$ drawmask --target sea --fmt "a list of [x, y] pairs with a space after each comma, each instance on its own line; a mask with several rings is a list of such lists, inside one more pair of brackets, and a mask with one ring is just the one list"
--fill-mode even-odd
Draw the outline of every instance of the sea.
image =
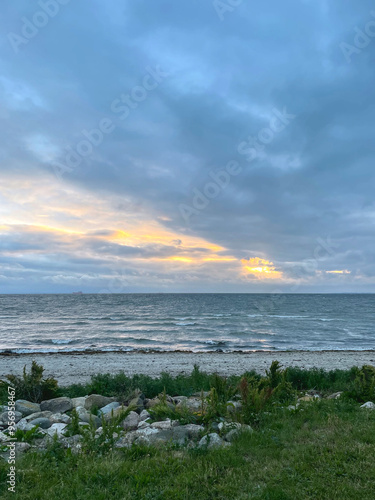
[[88, 294], [0, 295], [0, 352], [41, 353], [64, 351], [178, 351], [209, 352], [305, 350], [375, 350], [375, 294], [156, 294]]

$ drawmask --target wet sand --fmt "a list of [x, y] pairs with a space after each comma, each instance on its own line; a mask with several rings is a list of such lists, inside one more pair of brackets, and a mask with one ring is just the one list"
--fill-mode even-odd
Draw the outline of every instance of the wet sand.
[[222, 375], [240, 374], [248, 370], [254, 370], [263, 374], [273, 360], [278, 360], [284, 366], [297, 366], [303, 368], [319, 367], [326, 370], [337, 369], [348, 369], [354, 366], [361, 366], [365, 364], [375, 365], [375, 351], [283, 351], [240, 353], [222, 353], [218, 352], [206, 353], [175, 352], [153, 353], [132, 352], [132, 353], [114, 352], [33, 354], [10, 355], [0, 354], [0, 378], [10, 373], [21, 375], [25, 364], [29, 368], [33, 359], [45, 368], [44, 376], [54, 376], [61, 386], [87, 382], [93, 374], [102, 373], [109, 373], [114, 374], [122, 371], [129, 375], [140, 373], [155, 377], [164, 371], [174, 375], [181, 373], [189, 373], [193, 368], [194, 364], [198, 364], [201, 370], [208, 372], [216, 372]]

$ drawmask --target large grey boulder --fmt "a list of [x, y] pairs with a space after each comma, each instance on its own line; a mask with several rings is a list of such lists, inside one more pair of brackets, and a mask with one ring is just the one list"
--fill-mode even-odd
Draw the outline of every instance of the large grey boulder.
[[139, 416], [136, 412], [132, 411], [131, 411], [127, 417], [126, 417], [122, 423], [123, 428], [126, 430], [133, 430], [137, 429], [138, 424], [140, 420]]
[[85, 407], [85, 402], [88, 397], [89, 396], [85, 396], [83, 397], [79, 397], [73, 398], [71, 399], [73, 407], [75, 408], [79, 406]]
[[51, 414], [49, 418], [52, 424], [53, 423], [65, 423], [67, 424], [71, 422], [71, 417], [63, 413], [54, 413], [56, 414]]
[[101, 419], [97, 416], [92, 414], [84, 408], [82, 407], [77, 407], [76, 410], [78, 417], [80, 421], [89, 425], [91, 421], [98, 428], [101, 424]]
[[[192, 397], [184, 400], [179, 400], [181, 401], [177, 404], [177, 408], [186, 408], [188, 411], [193, 412], [197, 412], [201, 410], [202, 408], [202, 400], [197, 398]], [[205, 404], [207, 403], [203, 402], [203, 406], [207, 405]]]
[[45, 418], [41, 417], [30, 421], [28, 425], [33, 426], [33, 427], [38, 426], [42, 429], [47, 429], [51, 427], [52, 423], [48, 418]]
[[45, 418], [49, 419], [49, 418], [52, 414], [51, 412], [47, 411], [42, 411], [44, 412], [39, 412], [32, 414], [29, 415], [21, 419], [17, 424], [17, 429], [24, 430], [30, 430], [27, 426], [29, 422], [38, 418]]
[[1, 414], [0, 419], [4, 424], [9, 425], [8, 422], [15, 421], [13, 422], [17, 423], [22, 419], [22, 415], [21, 413], [17, 411], [13, 412], [5, 411], [5, 412]]
[[187, 432], [189, 439], [197, 439], [201, 434], [204, 430], [204, 428], [202, 425], [192, 424], [185, 424], [187, 425], [180, 426], [179, 430], [180, 429], [184, 429]]
[[51, 400], [42, 401], [40, 405], [40, 409], [43, 411], [50, 411], [53, 413], [64, 413], [70, 410], [74, 407], [73, 406], [71, 399], [67, 397], [58, 397], [60, 398], [49, 399]]
[[49, 418], [52, 416], [52, 412], [48, 411], [39, 411], [41, 412], [34, 413], [27, 416], [22, 419], [28, 422], [38, 418]]
[[23, 415], [21, 416], [26, 416], [41, 411], [40, 405], [38, 403], [34, 403], [26, 400], [17, 400], [15, 403], [15, 410], [21, 413]]
[[120, 407], [120, 403], [118, 402], [112, 402], [101, 408], [98, 413], [100, 415], [105, 415], [109, 413], [111, 413], [111, 411], [116, 409], [116, 408]]
[[60, 423], [54, 423], [48, 430], [47, 428], [47, 433], [52, 437], [56, 435], [59, 437], [63, 437], [66, 428], [66, 424]]
[[140, 420], [142, 421], [146, 420], [151, 417], [150, 413], [145, 409], [141, 411], [140, 416]]
[[121, 417], [122, 413], [123, 415], [127, 409], [127, 407], [121, 405], [116, 408], [111, 410], [112, 411], [108, 412], [104, 415], [104, 419], [107, 421], [109, 421], [119, 417]]
[[200, 448], [206, 447], [209, 449], [213, 449], [222, 447], [224, 444], [224, 442], [217, 433], [211, 433], [207, 435], [206, 435], [199, 441], [198, 446]]
[[100, 395], [96, 394], [92, 394], [87, 397], [84, 404], [84, 407], [86, 410], [90, 410], [94, 407], [100, 409], [111, 403], [115, 401], [115, 398], [111, 397], [107, 397]]

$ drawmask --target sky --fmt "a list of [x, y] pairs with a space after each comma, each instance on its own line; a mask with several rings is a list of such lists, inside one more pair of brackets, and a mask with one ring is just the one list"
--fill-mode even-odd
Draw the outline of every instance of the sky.
[[238, 292], [299, 293], [375, 292], [374, 114], [375, 110], [375, 9], [371, 0], [316, 0], [251, 2], [247, 0], [136, 0], [21, 0], [3, 2], [0, 28], [0, 293]]

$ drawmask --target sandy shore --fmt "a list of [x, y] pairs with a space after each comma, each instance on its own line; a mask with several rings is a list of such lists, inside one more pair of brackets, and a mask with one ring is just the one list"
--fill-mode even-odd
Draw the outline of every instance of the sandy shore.
[[375, 364], [375, 351], [321, 351], [317, 352], [303, 351], [292, 352], [280, 351], [278, 352], [229, 353], [183, 353], [179, 352], [163, 353], [102, 353], [70, 353], [7, 355], [0, 355], [0, 377], [2, 378], [7, 374], [21, 374], [24, 366], [30, 367], [32, 360], [44, 366], [46, 376], [52, 376], [56, 378], [61, 386], [89, 381], [91, 375], [98, 373], [109, 373], [113, 374], [123, 371], [128, 375], [139, 373], [156, 376], [165, 371], [175, 375], [182, 372], [189, 373], [193, 368], [194, 364], [198, 364], [201, 369], [208, 372], [216, 372], [223, 375], [238, 374], [253, 369], [260, 373], [264, 373], [272, 361], [276, 359], [281, 362], [283, 366], [297, 366], [303, 368], [319, 367], [327, 370], [339, 368], [345, 369], [366, 364]]

